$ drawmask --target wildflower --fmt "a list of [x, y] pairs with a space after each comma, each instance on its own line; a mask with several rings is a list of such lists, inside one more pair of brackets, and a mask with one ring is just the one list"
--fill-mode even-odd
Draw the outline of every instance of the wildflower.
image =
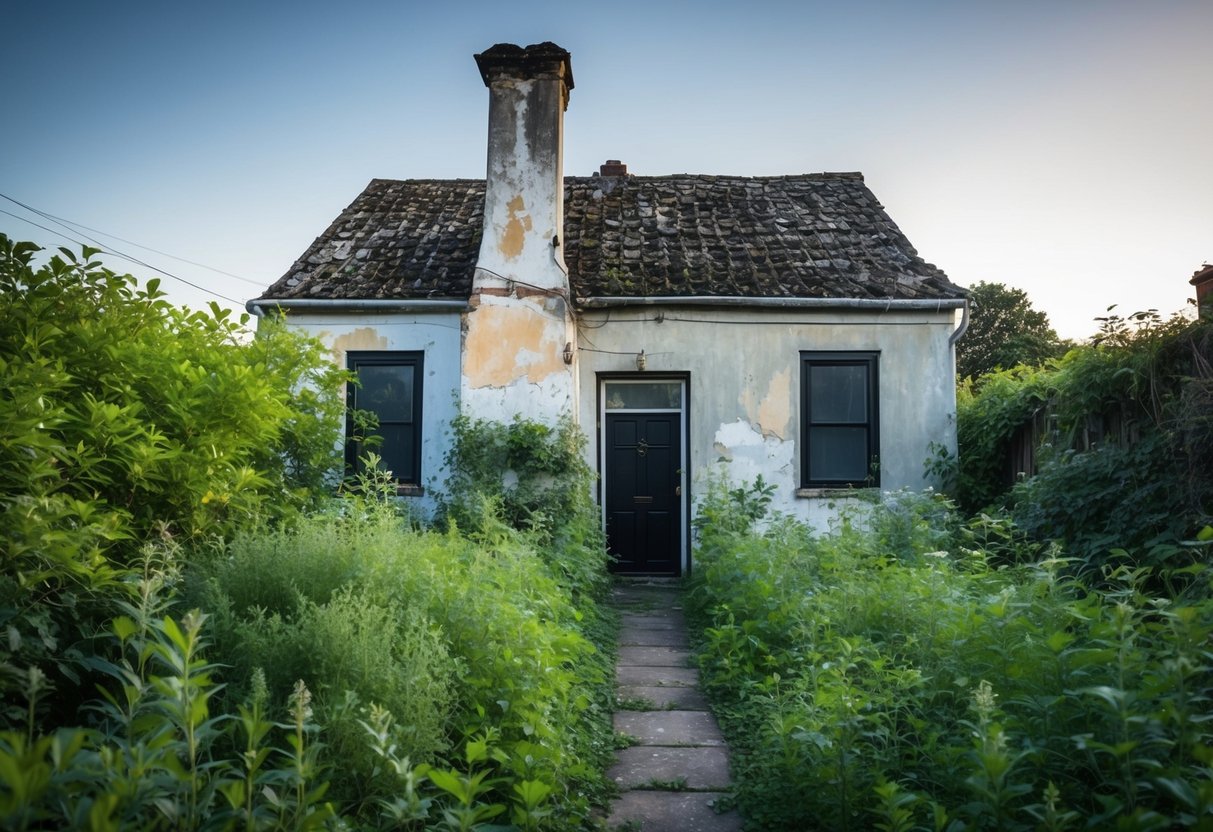
[[987, 723], [994, 714], [997, 708], [996, 701], [997, 696], [993, 691], [991, 684], [983, 679], [974, 690], [971, 708], [982, 723]]

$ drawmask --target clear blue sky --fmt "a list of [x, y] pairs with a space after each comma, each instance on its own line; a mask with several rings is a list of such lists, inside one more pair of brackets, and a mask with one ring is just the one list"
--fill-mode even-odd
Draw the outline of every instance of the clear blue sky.
[[[1213, 251], [1213, 1], [1027, 0], [1012, 2], [540, 2], [75, 2], [9, 0], [0, 69], [6, 104], [0, 138], [0, 192], [52, 214], [252, 280], [247, 283], [101, 237], [115, 247], [233, 299], [245, 300], [276, 279], [372, 178], [483, 177], [488, 100], [471, 55], [497, 42], [555, 41], [572, 52], [576, 86], [566, 118], [566, 173], [587, 175], [608, 158], [622, 158], [634, 174], [705, 173], [757, 175], [858, 169], [923, 256], [964, 286], [984, 279], [1023, 288], [1065, 337], [1087, 337], [1105, 308], [1178, 310], [1191, 292], [1186, 280]], [[0, 213], [0, 232], [54, 246], [64, 239]], [[209, 296], [165, 278], [175, 300], [197, 307]], [[153, 272], [109, 257], [110, 266], [146, 277]], [[56, 226], [0, 199], [0, 209]]]

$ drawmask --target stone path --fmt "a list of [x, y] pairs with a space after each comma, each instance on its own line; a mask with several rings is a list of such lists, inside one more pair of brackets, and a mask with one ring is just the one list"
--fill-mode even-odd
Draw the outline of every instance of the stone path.
[[642, 583], [619, 583], [613, 591], [613, 602], [621, 612], [620, 646], [617, 667], [617, 708], [614, 718], [615, 732], [635, 737], [635, 745], [617, 752], [616, 762], [607, 773], [622, 792], [613, 803], [608, 825], [652, 832], [736, 832], [742, 825], [736, 810], [717, 815], [711, 805], [730, 788], [728, 752], [717, 723], [698, 687], [698, 672], [689, 662], [690, 652], [678, 583], [653, 581]]

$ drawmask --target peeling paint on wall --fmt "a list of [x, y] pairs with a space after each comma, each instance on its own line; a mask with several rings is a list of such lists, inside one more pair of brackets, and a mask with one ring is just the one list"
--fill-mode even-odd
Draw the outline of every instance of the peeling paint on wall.
[[525, 243], [526, 233], [532, 230], [532, 220], [526, 209], [522, 195], [517, 195], [507, 204], [508, 219], [502, 234], [499, 250], [508, 259], [515, 259], [521, 255]]
[[[709, 466], [707, 476], [722, 476], [732, 485], [753, 482], [760, 474], [766, 482], [776, 486], [773, 509], [790, 513], [795, 512], [795, 443], [772, 436], [765, 436], [744, 419], [739, 418], [735, 421], [719, 425], [714, 436], [714, 445], [719, 455], [716, 461]], [[692, 490], [697, 497], [702, 495], [703, 488], [698, 486]]]
[[388, 349], [388, 338], [373, 327], [359, 327], [348, 332], [337, 336], [332, 339], [332, 347], [335, 363], [340, 367], [345, 367], [345, 356], [347, 352], [362, 350], [371, 351]]
[[791, 383], [791, 369], [785, 368], [774, 373], [771, 377], [764, 395], [760, 401], [755, 384], [747, 382], [739, 397], [739, 402], [751, 424], [758, 428], [762, 435], [783, 439], [791, 435], [791, 421], [793, 389]]
[[573, 390], [571, 374], [549, 376], [539, 383], [531, 383], [523, 379], [501, 387], [470, 387], [465, 375], [461, 401], [463, 412], [475, 417], [498, 421], [508, 421], [515, 416], [547, 424], [555, 424], [560, 417], [573, 412]]
[[785, 368], [774, 375], [771, 379], [765, 396], [759, 406], [757, 423], [765, 436], [773, 436], [781, 439], [787, 439], [791, 431], [792, 396], [791, 371]]
[[467, 387], [504, 387], [523, 378], [532, 383], [539, 383], [552, 374], [571, 375], [561, 356], [564, 344], [565, 324], [560, 320], [554, 320], [529, 303], [516, 301], [490, 302], [486, 300], [475, 312], [469, 313], [469, 324], [465, 343], [464, 374]]

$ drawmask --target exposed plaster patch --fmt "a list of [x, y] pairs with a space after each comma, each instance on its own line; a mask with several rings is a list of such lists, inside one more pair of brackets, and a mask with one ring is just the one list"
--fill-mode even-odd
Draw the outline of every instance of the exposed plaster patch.
[[466, 386], [471, 388], [502, 387], [523, 379], [531, 383], [539, 383], [554, 374], [570, 375], [561, 357], [565, 340], [565, 322], [554, 321], [527, 303], [514, 302], [504, 305], [484, 303], [470, 315], [464, 355], [464, 375]]
[[729, 482], [738, 485], [744, 482], [753, 482], [760, 474], [766, 482], [776, 486], [773, 507], [780, 511], [792, 512], [795, 508], [795, 443], [772, 436], [765, 436], [746, 420], [740, 418], [733, 422], [721, 424], [714, 435], [714, 446], [721, 457], [713, 467], [722, 472]]
[[507, 420], [515, 416], [548, 424], [555, 424], [562, 416], [573, 413], [573, 388], [571, 374], [550, 375], [539, 383], [531, 383], [521, 379], [500, 387], [471, 386], [468, 376], [464, 376], [461, 403], [465, 412], [475, 417], [501, 421]]
[[527, 213], [522, 195], [516, 195], [507, 205], [508, 219], [502, 234], [499, 250], [508, 259], [515, 259], [521, 255], [525, 243], [526, 233], [532, 230], [532, 217]]
[[783, 439], [789, 436], [792, 398], [791, 377], [791, 370], [786, 368], [775, 373], [771, 378], [764, 396], [759, 400], [752, 377], [747, 375], [738, 400], [749, 422], [757, 428], [763, 435]]
[[348, 351], [364, 350], [369, 351], [379, 351], [388, 349], [388, 338], [373, 327], [361, 327], [336, 337], [332, 340], [332, 347], [335, 363], [340, 367], [345, 367], [345, 356]]
[[766, 395], [759, 406], [757, 423], [765, 436], [772, 436], [782, 439], [787, 439], [790, 428], [792, 395], [791, 372], [788, 367], [772, 376]]

